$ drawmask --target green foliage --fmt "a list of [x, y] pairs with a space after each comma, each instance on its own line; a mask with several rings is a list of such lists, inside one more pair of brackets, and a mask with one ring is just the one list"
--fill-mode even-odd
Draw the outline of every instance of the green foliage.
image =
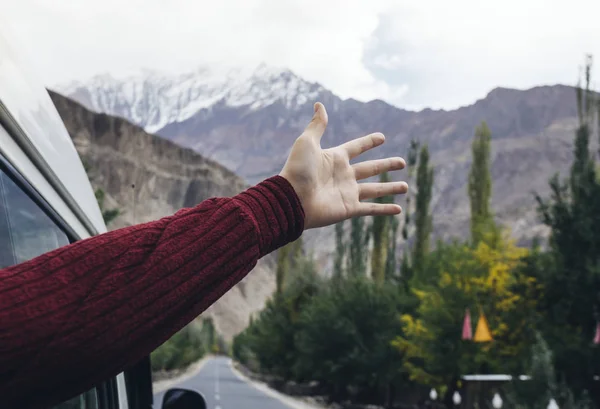
[[401, 355], [391, 347], [391, 341], [401, 330], [397, 317], [400, 312], [400, 302], [398, 293], [393, 287], [380, 285], [364, 277], [352, 277], [334, 285], [329, 285], [308, 304], [302, 314], [296, 340], [298, 353], [296, 364], [297, 372], [301, 378], [317, 380], [326, 387], [334, 398], [341, 399], [347, 395], [348, 387], [358, 388], [360, 393], [371, 394], [400, 377]]
[[468, 192], [470, 201], [471, 213], [471, 239], [474, 245], [477, 245], [484, 233], [493, 227], [493, 215], [491, 209], [491, 201], [492, 187], [490, 154], [491, 150], [491, 132], [486, 123], [482, 122], [476, 129], [474, 138], [472, 142], [472, 163], [469, 175], [468, 186]]
[[202, 329], [196, 323], [192, 323], [185, 327], [164, 343], [151, 354], [152, 371], [171, 370], [185, 368], [202, 357], [207, 351], [206, 345], [203, 341]]
[[211, 318], [204, 318], [201, 323], [194, 321], [175, 334], [158, 348], [151, 353], [152, 371], [174, 370], [183, 369], [203, 357], [206, 353], [221, 354], [226, 354], [229, 349], [227, 344], [222, 337], [218, 334]]
[[346, 252], [346, 244], [344, 240], [344, 220], [335, 225], [335, 239], [336, 245], [333, 276], [336, 279], [341, 279], [344, 275], [344, 270], [343, 263], [345, 258]]
[[592, 403], [587, 394], [578, 399], [575, 398], [573, 394], [564, 381], [559, 381], [555, 372], [553, 356], [552, 352], [547, 343], [539, 333], [536, 333], [536, 341], [531, 350], [531, 359], [527, 372], [531, 379], [527, 381], [522, 381], [515, 377], [507, 391], [506, 396], [509, 404], [516, 409], [546, 409], [551, 399], [555, 399], [560, 408], [569, 409], [592, 409]]
[[281, 293], [275, 293], [274, 297], [267, 302], [266, 306], [248, 328], [234, 339], [234, 356], [242, 362], [256, 361], [261, 371], [268, 372], [288, 379], [293, 376], [293, 369], [297, 355], [294, 338], [298, 328], [299, 317], [304, 306], [312, 299], [319, 289], [320, 283], [312, 260], [301, 258], [291, 269], [288, 282]]
[[[405, 336], [399, 336], [393, 344], [408, 357], [403, 365], [413, 380], [423, 384], [436, 386], [443, 390], [448, 387], [453, 387], [462, 374], [486, 371], [505, 373], [520, 369], [511, 367], [519, 364], [519, 357], [523, 357], [527, 338], [525, 331], [527, 322], [522, 316], [522, 311], [531, 308], [530, 301], [520, 296], [514, 289], [519, 279], [513, 275], [528, 251], [517, 247], [507, 238], [498, 249], [491, 247], [483, 241], [475, 248], [458, 242], [438, 247], [428, 259], [427, 269], [436, 270], [428, 273], [428, 280], [420, 283], [415, 276], [412, 290], [420, 301], [415, 315], [402, 316]], [[467, 308], [471, 309], [473, 319], [477, 319], [479, 310], [485, 311], [495, 342], [479, 346], [461, 339], [462, 322]], [[527, 281], [519, 284], [526, 287], [533, 286], [533, 282]]]
[[216, 347], [217, 341], [217, 333], [213, 322], [211, 318], [206, 318], [202, 320], [202, 329], [200, 334], [200, 338], [203, 343], [207, 348], [207, 350], [213, 352]]
[[[258, 362], [262, 371], [288, 378], [292, 375], [291, 368], [295, 361], [294, 337], [296, 326], [292, 320], [292, 314], [289, 303], [282, 297], [276, 296], [268, 301], [254, 325], [249, 329], [248, 334], [243, 334], [246, 338], [247, 345]], [[249, 353], [246, 352], [245, 360], [249, 360]]]
[[118, 209], [110, 209], [108, 210], [104, 210], [102, 211], [102, 215], [106, 225], [108, 225], [120, 214], [120, 210]]
[[531, 350], [531, 361], [527, 373], [532, 379], [526, 382], [515, 379], [512, 383], [508, 395], [508, 399], [513, 406], [525, 409], [546, 409], [551, 398], [555, 398], [557, 393], [557, 386], [556, 377], [553, 364], [552, 353], [547, 344], [539, 333], [536, 336], [536, 341]]
[[[471, 207], [471, 237], [441, 243], [430, 249], [431, 215], [429, 211], [433, 181], [428, 149], [412, 140], [408, 157], [409, 183], [416, 173], [417, 197], [407, 196], [402, 236], [407, 239], [411, 220], [415, 231], [413, 250], [405, 248], [399, 275], [396, 271], [396, 234], [400, 227], [398, 218], [373, 218], [369, 227], [363, 217], [351, 220], [350, 237], [344, 237], [343, 224], [337, 224], [333, 280], [320, 282], [313, 262], [301, 255], [302, 263], [291, 263], [273, 299], [243, 333], [237, 336], [231, 348], [234, 357], [250, 366], [291, 381], [317, 381], [332, 400], [392, 404], [394, 391], [412, 392], [436, 387], [446, 407], [452, 407], [452, 394], [465, 373], [504, 373], [532, 375], [532, 381], [513, 384], [505, 396], [516, 409], [545, 409], [551, 395], [562, 409], [587, 409], [600, 407], [600, 389], [592, 382], [600, 365], [600, 349], [590, 344], [600, 315], [600, 171], [589, 145], [593, 136], [594, 107], [600, 108], [596, 95], [589, 91], [589, 66], [585, 88], [578, 91], [581, 123], [575, 136], [574, 160], [568, 180], [562, 181], [556, 176], [550, 180], [551, 195], [547, 200], [538, 197], [540, 216], [551, 231], [548, 249], [542, 250], [536, 241], [530, 250], [517, 246], [505, 229], [495, 223], [491, 208], [491, 132], [485, 123], [477, 127], [472, 144], [473, 161], [470, 172], [468, 193]], [[494, 341], [477, 343], [461, 339], [463, 320], [468, 307], [474, 325], [484, 312]], [[371, 256], [372, 281], [367, 277], [368, 248], [372, 236], [374, 246]], [[415, 200], [412, 218], [410, 200]]]
[[409, 283], [411, 282], [413, 276], [413, 272], [410, 263], [409, 258], [409, 254], [407, 250], [405, 250], [402, 259], [400, 267], [400, 277], [399, 281], [403, 284], [403, 288], [408, 292], [409, 287]]
[[[253, 359], [253, 355], [252, 351], [250, 347], [250, 334], [249, 330], [245, 330], [239, 334], [234, 337], [232, 344], [232, 354], [233, 358], [245, 365], [251, 367], [255, 366], [251, 364]], [[253, 323], [250, 323], [250, 329], [253, 325]]]
[[[409, 187], [412, 183], [416, 166], [418, 161], [419, 151], [419, 143], [416, 139], [412, 139], [408, 150], [407, 157], [407, 162], [406, 160], [408, 174], [408, 178]], [[404, 211], [405, 218], [402, 233], [403, 239], [406, 240], [408, 239], [408, 231], [411, 219], [411, 202], [412, 194], [410, 188], [406, 195], [406, 205]]]
[[[385, 281], [387, 257], [389, 248], [389, 235], [391, 224], [393, 217], [391, 216], [378, 215], [373, 217], [372, 227], [373, 247], [371, 255], [371, 273], [374, 280], [381, 283], [381, 282]], [[393, 196], [387, 196], [385, 197], [380, 197], [375, 199], [375, 202], [380, 203], [393, 203]], [[389, 175], [386, 172], [380, 175], [380, 182], [385, 183], [390, 181]]]
[[291, 243], [290, 243], [285, 246], [278, 249], [277, 254], [276, 280], [276, 291], [278, 294], [282, 294], [285, 277], [289, 271], [289, 267], [290, 263], [289, 258]]
[[419, 157], [416, 180], [417, 188], [415, 216], [415, 241], [413, 251], [413, 262], [412, 266], [415, 271], [419, 272], [425, 262], [425, 258], [429, 252], [429, 243], [432, 230], [432, 216], [429, 209], [432, 196], [432, 189], [434, 181], [434, 173], [433, 168], [429, 166], [429, 153], [428, 146], [424, 145], [421, 149]]
[[297, 263], [302, 259], [303, 253], [303, 243], [302, 238], [298, 238], [296, 241], [289, 243], [278, 250], [277, 258], [276, 277], [276, 293], [281, 294], [286, 283], [286, 279], [289, 279], [290, 270], [296, 267]]
[[105, 209], [104, 201], [105, 199], [105, 192], [100, 188], [95, 190], [95, 194], [97, 201], [102, 213], [103, 219], [106, 225], [108, 225], [120, 214], [120, 210], [115, 208], [116, 209]]
[[81, 158], [82, 164], [84, 169], [87, 175], [88, 173], [88, 176], [91, 170], [91, 166], [88, 161], [83, 158]]
[[333, 397], [341, 398], [348, 395], [348, 385], [356, 388], [358, 394], [365, 396], [376, 396], [378, 391], [389, 387], [403, 375], [400, 371], [401, 355], [391, 346], [391, 342], [401, 328], [401, 324], [397, 319], [401, 306], [401, 298], [394, 286], [380, 285], [363, 276], [355, 276], [324, 282], [318, 278], [314, 265], [310, 259], [305, 259], [292, 269], [290, 281], [281, 294], [276, 293], [259, 315], [245, 331], [234, 338], [232, 350], [235, 358], [255, 369], [288, 379], [300, 381], [318, 380]]
[[304, 254], [303, 251], [304, 250], [302, 237], [300, 237], [292, 243], [292, 245], [291, 254], [293, 262], [295, 263], [302, 258]]
[[397, 273], [397, 258], [396, 254], [398, 242], [397, 241], [397, 234], [399, 226], [399, 221], [397, 217], [391, 217], [391, 227], [389, 230], [389, 234], [387, 255], [385, 267], [385, 281], [398, 281], [399, 277]]
[[[97, 188], [94, 193], [104, 221], [107, 226], [115, 219], [119, 216], [121, 210], [114, 208], [116, 209], [105, 209], [105, 193], [103, 189]], [[82, 162], [84, 169], [89, 176], [91, 171], [91, 167], [88, 162], [83, 159]]]
[[[600, 392], [592, 380], [600, 365], [600, 351], [590, 345], [596, 323], [600, 318], [600, 236], [600, 185], [596, 171], [596, 162], [590, 151], [591, 128], [590, 107], [596, 104], [596, 96], [589, 91], [589, 77], [586, 77], [586, 89], [578, 89], [580, 121], [575, 137], [573, 162], [568, 180], [562, 182], [556, 174], [550, 181], [551, 195], [547, 200], [537, 196], [540, 215], [544, 223], [551, 228], [549, 262], [541, 269], [532, 269], [531, 275], [539, 278], [544, 288], [540, 301], [539, 312], [543, 318], [540, 323], [541, 331], [554, 352], [556, 369], [564, 379], [576, 398], [593, 391], [592, 398], [596, 405], [600, 405]], [[586, 70], [589, 76], [589, 66]]]
[[[411, 140], [407, 155], [407, 171], [408, 175], [407, 180], [410, 186], [412, 185], [419, 157], [419, 150], [420, 144], [416, 139]], [[401, 282], [404, 290], [408, 293], [408, 286], [413, 274], [413, 269], [411, 265], [410, 254], [405, 248], [399, 271], [399, 282]], [[404, 223], [402, 229], [402, 237], [406, 243], [409, 235], [409, 231], [411, 220], [411, 211], [412, 191], [410, 188], [405, 197], [406, 204], [404, 207]]]
[[347, 260], [347, 271], [349, 276], [365, 276], [366, 274], [368, 250], [368, 244], [370, 236], [370, 227], [365, 225], [366, 218], [362, 217], [355, 217], [351, 219], [351, 234], [349, 250], [349, 256]]

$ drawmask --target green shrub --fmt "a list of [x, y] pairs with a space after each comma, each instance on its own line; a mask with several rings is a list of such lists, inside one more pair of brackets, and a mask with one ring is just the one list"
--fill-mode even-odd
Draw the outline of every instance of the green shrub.
[[401, 306], [398, 290], [393, 286], [378, 284], [364, 277], [353, 277], [329, 286], [310, 301], [302, 313], [296, 338], [297, 355], [294, 368], [298, 377], [318, 381], [327, 388], [334, 399], [344, 398], [348, 391], [348, 387], [353, 387], [357, 395], [374, 397], [380, 391], [388, 388], [401, 377], [401, 354], [390, 345], [392, 341], [401, 331], [401, 324], [399, 318]]
[[167, 370], [182, 369], [203, 357], [207, 350], [202, 338], [202, 330], [197, 323], [192, 323], [182, 329], [153, 352], [151, 355], [152, 371], [156, 371]]

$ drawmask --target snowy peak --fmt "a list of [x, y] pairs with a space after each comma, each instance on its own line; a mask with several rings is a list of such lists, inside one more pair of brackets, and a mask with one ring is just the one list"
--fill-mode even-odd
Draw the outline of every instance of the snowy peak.
[[246, 70], [239, 68], [218, 69], [207, 67], [200, 67], [193, 71], [176, 75], [148, 70], [144, 70], [132, 75], [117, 77], [107, 74], [98, 75], [84, 82], [76, 82], [56, 87], [57, 91], [76, 100], [92, 110], [126, 118], [150, 132], [154, 133], [169, 124], [186, 120], [202, 109], [212, 108], [216, 103], [230, 107], [245, 107], [250, 110], [257, 110], [277, 102], [284, 104], [290, 110], [316, 98], [325, 89], [318, 84], [307, 82], [289, 70], [276, 68], [262, 64], [252, 70]]

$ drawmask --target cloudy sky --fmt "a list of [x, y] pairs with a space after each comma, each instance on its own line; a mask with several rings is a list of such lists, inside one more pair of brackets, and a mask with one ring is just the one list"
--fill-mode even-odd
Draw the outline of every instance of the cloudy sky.
[[[262, 62], [291, 69], [306, 79], [319, 82], [342, 97], [353, 97], [360, 100], [382, 99], [401, 107], [419, 109], [426, 107], [450, 109], [473, 102], [497, 86], [524, 88], [542, 84], [564, 83], [574, 84], [586, 52], [600, 57], [600, 29], [597, 23], [600, 7], [598, 0], [510, 0], [498, 1], [462, 0], [101, 0], [0, 0], [3, 20], [48, 86], [105, 72], [120, 75], [143, 67], [174, 72], [189, 70], [204, 64], [253, 66]], [[594, 70], [600, 82], [600, 60]]]

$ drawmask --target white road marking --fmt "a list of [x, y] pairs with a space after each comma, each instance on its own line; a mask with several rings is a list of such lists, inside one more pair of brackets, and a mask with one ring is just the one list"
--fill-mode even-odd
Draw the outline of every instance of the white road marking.
[[220, 398], [219, 394], [217, 394], [216, 393], [215, 398], [217, 401], [221, 399]]
[[214, 407], [216, 408], [214, 409], [220, 409], [222, 408], [218, 405]]
[[219, 393], [219, 362], [216, 363], [215, 376], [215, 394], [218, 395]]

